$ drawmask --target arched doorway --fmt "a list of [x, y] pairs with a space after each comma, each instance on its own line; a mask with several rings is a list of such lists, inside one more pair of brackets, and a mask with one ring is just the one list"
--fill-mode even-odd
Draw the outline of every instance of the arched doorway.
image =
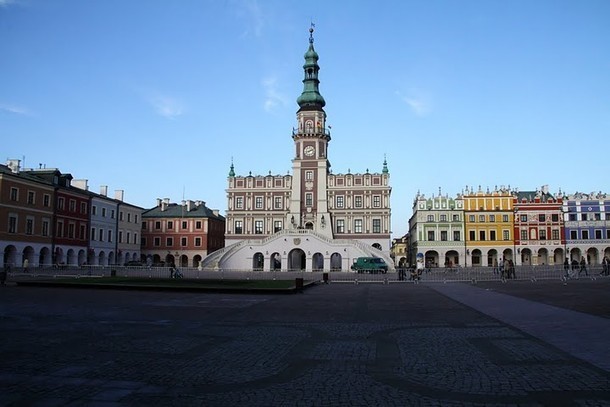
[[180, 267], [184, 267], [184, 268], [188, 267], [188, 256], [183, 254], [183, 255], [180, 256]]
[[560, 248], [558, 248], [554, 250], [553, 255], [553, 262], [555, 265], [559, 265], [563, 264], [565, 255], [564, 254], [564, 250]]
[[170, 253], [168, 253], [165, 258], [165, 264], [166, 266], [170, 266], [175, 265], [175, 257]]
[[487, 256], [487, 267], [498, 267], [498, 254], [496, 249], [492, 249], [488, 251]]
[[306, 265], [305, 264], [305, 259], [306, 259], [304, 251], [300, 249], [294, 249], [289, 252], [288, 257], [288, 270], [304, 270]]
[[453, 250], [449, 250], [445, 255], [445, 267], [446, 267], [450, 268], [454, 266], [459, 265], [459, 254], [457, 251]]
[[312, 230], [313, 230], [313, 223], [311, 222], [307, 222], [305, 225], [305, 229]]
[[598, 252], [599, 251], [595, 248], [589, 248], [586, 253], [587, 253], [586, 257], [587, 263], [591, 265], [595, 265], [600, 264]]
[[104, 251], [100, 251], [100, 252], [98, 255], [98, 265], [103, 266], [107, 265], [106, 260], [106, 255]]
[[579, 248], [573, 248], [569, 250], [569, 260], [571, 264], [574, 261], [579, 262], [581, 257], [581, 252]]
[[270, 266], [271, 270], [281, 270], [281, 255], [277, 252], [276, 252], [272, 254], [270, 262]]
[[67, 252], [66, 264], [69, 265], [75, 265], [77, 261], [77, 257], [75, 252], [73, 249], [69, 249]]
[[473, 249], [471, 255], [471, 263], [472, 267], [480, 267], [482, 264], [482, 255], [481, 250], [477, 249]]
[[322, 271], [324, 268], [324, 258], [322, 254], [318, 252], [319, 253], [314, 253], [313, 257], [312, 258], [312, 270], [315, 271]]
[[548, 265], [549, 263], [549, 259], [548, 261], [549, 256], [548, 251], [546, 248], [540, 248], [538, 252], [538, 265]]
[[49, 248], [45, 247], [41, 249], [39, 256], [39, 265], [42, 266], [50, 266], [52, 262], [51, 255]]
[[115, 254], [112, 250], [108, 255], [108, 263], [109, 265], [113, 265], [116, 264], [115, 259]]
[[22, 264], [27, 260], [30, 267], [34, 265], [34, 260], [35, 254], [34, 249], [30, 246], [26, 246], [23, 251], [22, 254], [22, 259], [21, 264]]
[[509, 259], [514, 261], [513, 255], [513, 251], [510, 249], [505, 249], [502, 253], [503, 258], [499, 260], [502, 260]]
[[522, 248], [524, 249], [520, 249], [521, 263], [521, 265], [531, 265], [531, 261], [532, 253], [530, 249], [528, 248]]
[[381, 244], [377, 243], [375, 243], [371, 246], [374, 247], [376, 249], [381, 250], [382, 248]]
[[264, 255], [260, 252], [254, 253], [252, 265], [253, 270], [258, 271], [262, 271], [264, 266]]
[[202, 257], [199, 255], [195, 255], [193, 258], [193, 267], [198, 268], [202, 260]]
[[6, 265], [13, 267], [17, 266], [16, 261], [17, 263], [17, 252], [16, 247], [12, 245], [9, 245], [5, 247], [4, 251], [3, 260], [3, 264]]
[[425, 254], [425, 262], [424, 264], [427, 269], [435, 267], [438, 267], [439, 257], [439, 255], [437, 251], [431, 250], [432, 251], [427, 251]]
[[331, 271], [341, 271], [342, 269], [342, 257], [340, 253], [333, 253], [331, 256], [331, 261], [330, 263]]

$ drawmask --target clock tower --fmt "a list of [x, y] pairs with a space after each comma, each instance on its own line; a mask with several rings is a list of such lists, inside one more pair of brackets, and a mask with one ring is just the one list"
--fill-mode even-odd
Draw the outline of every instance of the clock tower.
[[310, 27], [309, 47], [304, 56], [305, 60], [304, 68], [303, 93], [296, 99], [299, 106], [297, 113], [297, 128], [293, 130], [292, 138], [295, 144], [295, 155], [292, 161], [293, 177], [287, 224], [294, 228], [311, 229], [332, 239], [332, 220], [328, 211], [327, 175], [329, 174], [330, 164], [327, 158], [328, 144], [331, 139], [330, 133], [326, 127], [325, 100], [319, 92], [319, 74], [318, 55], [314, 48], [313, 27]]

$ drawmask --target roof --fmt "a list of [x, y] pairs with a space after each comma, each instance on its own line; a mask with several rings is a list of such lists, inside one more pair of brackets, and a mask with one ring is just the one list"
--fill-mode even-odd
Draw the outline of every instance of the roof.
[[181, 205], [174, 203], [171, 203], [162, 205], [166, 208], [162, 211], [162, 206], [157, 206], [143, 212], [142, 214], [142, 218], [211, 218], [223, 221], [226, 219], [222, 216], [215, 211], [207, 207], [202, 203], [197, 206], [194, 202], [189, 211], [187, 205]]

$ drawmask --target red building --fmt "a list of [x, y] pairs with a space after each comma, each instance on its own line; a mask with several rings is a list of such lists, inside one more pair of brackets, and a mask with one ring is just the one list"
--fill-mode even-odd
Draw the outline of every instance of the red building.
[[157, 206], [144, 212], [142, 216], [142, 257], [147, 263], [168, 265], [173, 264], [182, 267], [198, 267], [202, 259], [212, 252], [224, 247], [225, 218], [219, 214], [219, 210], [212, 210], [206, 207], [204, 201], [183, 201], [182, 204], [170, 203], [168, 199], [163, 200], [157, 199]]

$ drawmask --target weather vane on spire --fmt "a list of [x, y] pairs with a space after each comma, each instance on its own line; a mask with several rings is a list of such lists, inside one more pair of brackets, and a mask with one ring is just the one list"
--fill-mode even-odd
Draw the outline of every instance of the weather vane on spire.
[[315, 26], [316, 25], [312, 22], [310, 23], [310, 27], [309, 31], [310, 33], [310, 37], [309, 39], [310, 43], [314, 43], [313, 34]]

